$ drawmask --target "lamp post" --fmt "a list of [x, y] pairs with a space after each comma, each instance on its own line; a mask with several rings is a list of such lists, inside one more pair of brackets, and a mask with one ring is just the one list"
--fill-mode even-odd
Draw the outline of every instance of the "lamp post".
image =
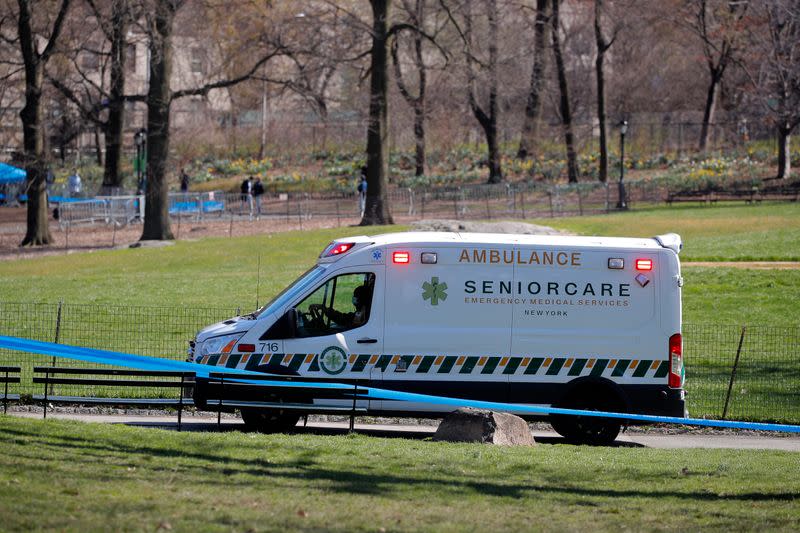
[[135, 168], [137, 179], [137, 194], [144, 194], [145, 184], [145, 173], [144, 168], [146, 153], [146, 129], [140, 129], [134, 134], [135, 154]]
[[618, 199], [617, 208], [623, 210], [627, 210], [628, 208], [626, 200], [626, 193], [624, 183], [624, 160], [625, 154], [624, 150], [625, 146], [625, 138], [628, 128], [628, 123], [626, 120], [622, 120], [619, 124], [620, 130], [620, 173], [618, 185]]

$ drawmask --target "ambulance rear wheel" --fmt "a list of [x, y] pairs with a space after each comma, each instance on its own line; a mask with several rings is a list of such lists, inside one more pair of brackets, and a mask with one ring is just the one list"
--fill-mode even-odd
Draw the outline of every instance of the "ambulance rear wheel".
[[299, 415], [279, 410], [270, 410], [242, 409], [241, 414], [245, 425], [248, 430], [264, 433], [275, 433], [288, 431], [295, 427], [299, 419]]
[[[622, 424], [620, 420], [594, 417], [566, 416], [553, 415], [550, 421], [554, 430], [571, 443], [603, 446], [611, 445], [619, 434]], [[604, 388], [593, 388], [577, 391], [558, 404], [560, 408], [596, 411], [619, 412], [623, 409], [622, 402], [614, 392]]]

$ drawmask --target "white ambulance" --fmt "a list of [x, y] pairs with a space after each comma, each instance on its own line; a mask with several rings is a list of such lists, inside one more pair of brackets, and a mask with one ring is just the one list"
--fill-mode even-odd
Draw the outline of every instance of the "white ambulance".
[[[336, 380], [366, 379], [370, 387], [462, 399], [685, 417], [681, 331], [680, 236], [671, 234], [650, 238], [626, 238], [409, 232], [337, 239], [324, 249], [316, 264], [259, 311], [206, 327], [191, 344], [189, 361], [223, 368], [243, 368], [267, 373]], [[562, 416], [549, 419], [556, 431], [573, 441], [600, 443], [612, 442], [622, 428], [619, 420]], [[454, 406], [391, 400], [359, 399], [361, 411], [376, 415], [438, 417], [454, 410]], [[303, 411], [242, 409], [244, 422], [263, 430], [280, 430], [294, 425]], [[203, 380], [197, 380], [195, 404], [213, 411]]]

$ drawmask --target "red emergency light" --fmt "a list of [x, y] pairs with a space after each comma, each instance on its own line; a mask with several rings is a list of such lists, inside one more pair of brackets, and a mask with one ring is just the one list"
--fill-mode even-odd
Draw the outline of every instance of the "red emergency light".
[[393, 254], [393, 262], [397, 264], [408, 264], [410, 261], [410, 253], [406, 251], [394, 251]]
[[651, 271], [653, 268], [653, 263], [652, 259], [636, 259], [635, 264], [636, 270], [645, 271]]
[[331, 242], [322, 253], [320, 257], [330, 257], [340, 255], [345, 253], [349, 251], [356, 243], [341, 243]]

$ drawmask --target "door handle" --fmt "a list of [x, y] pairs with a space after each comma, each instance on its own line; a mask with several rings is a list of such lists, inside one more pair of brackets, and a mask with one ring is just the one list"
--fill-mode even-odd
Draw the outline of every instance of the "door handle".
[[357, 339], [357, 343], [362, 344], [373, 344], [378, 342], [378, 340], [377, 339], [367, 338]]

